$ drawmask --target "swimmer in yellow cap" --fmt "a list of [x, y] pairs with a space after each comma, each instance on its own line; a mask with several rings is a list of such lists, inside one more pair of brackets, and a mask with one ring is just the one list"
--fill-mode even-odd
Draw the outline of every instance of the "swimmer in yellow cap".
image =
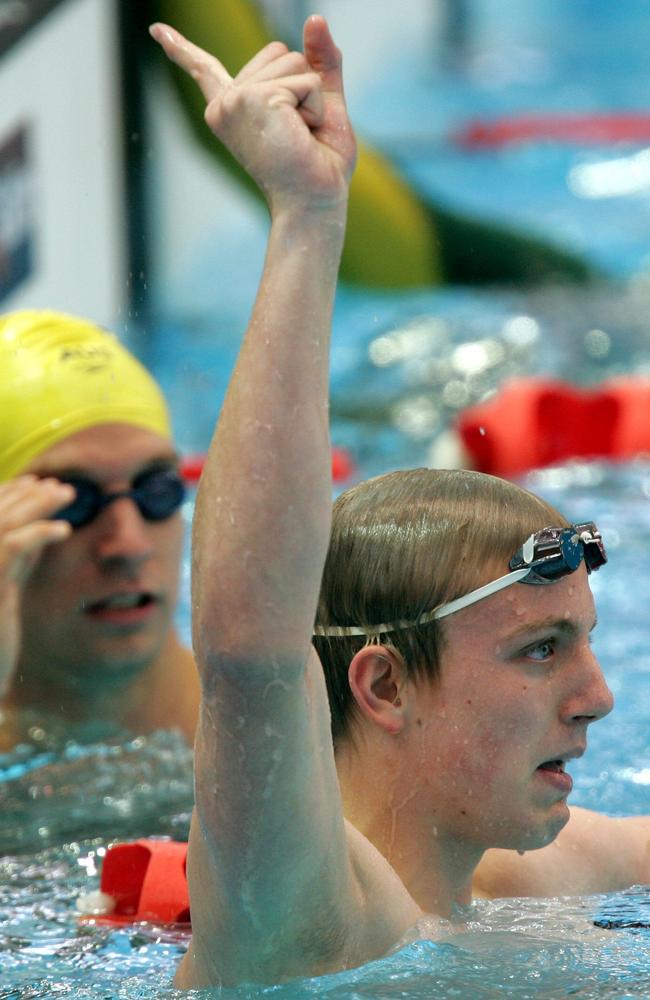
[[141, 732], [164, 726], [180, 726], [191, 740], [198, 698], [198, 684], [191, 654], [182, 646], [172, 624], [182, 546], [181, 506], [184, 489], [172, 440], [168, 410], [162, 392], [145, 368], [111, 335], [83, 319], [46, 311], [19, 311], [0, 317], [0, 684], [4, 691], [4, 743], [17, 739], [21, 709], [52, 712], [65, 721], [101, 720]]

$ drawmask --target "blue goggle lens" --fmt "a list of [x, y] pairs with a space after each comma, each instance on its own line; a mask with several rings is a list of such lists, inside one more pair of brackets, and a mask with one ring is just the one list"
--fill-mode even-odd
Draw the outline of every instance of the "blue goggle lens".
[[[603, 565], [608, 560], [601, 535], [593, 521], [564, 528], [548, 528], [538, 532], [516, 553], [510, 561], [509, 568], [514, 571], [530, 565], [530, 575], [519, 582], [534, 584], [549, 583], [577, 570], [583, 558], [589, 573]], [[523, 549], [533, 542], [533, 555], [526, 557]]]

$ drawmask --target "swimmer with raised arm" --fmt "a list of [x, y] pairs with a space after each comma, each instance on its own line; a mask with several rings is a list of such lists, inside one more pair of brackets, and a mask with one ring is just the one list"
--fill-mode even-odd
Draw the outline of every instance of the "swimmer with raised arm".
[[419, 470], [380, 477], [343, 494], [332, 512], [328, 431], [328, 346], [331, 314], [355, 146], [344, 104], [340, 57], [323, 18], [310, 17], [305, 26], [303, 54], [272, 42], [233, 79], [218, 61], [163, 24], [150, 29], [169, 57], [195, 78], [207, 101], [206, 122], [260, 185], [270, 206], [271, 228], [260, 289], [210, 449], [197, 500], [193, 544], [194, 646], [203, 689], [196, 745], [196, 803], [188, 857], [193, 939], [175, 980], [180, 987], [277, 981], [355, 966], [388, 952], [427, 911], [445, 915], [471, 899], [474, 870], [488, 847], [525, 851], [549, 845], [569, 820], [567, 762], [584, 753], [588, 725], [610, 711], [612, 698], [589, 643], [596, 615], [587, 576], [606, 559], [602, 539], [594, 524], [571, 525], [545, 502], [510, 483], [475, 473]]

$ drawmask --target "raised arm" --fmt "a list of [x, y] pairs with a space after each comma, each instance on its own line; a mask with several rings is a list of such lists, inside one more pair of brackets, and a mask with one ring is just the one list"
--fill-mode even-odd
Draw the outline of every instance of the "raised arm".
[[[194, 545], [195, 643], [203, 664], [217, 647], [237, 648], [239, 658], [249, 647], [255, 661], [261, 649], [305, 660], [329, 535], [331, 494], [328, 418], [328, 359], [331, 313], [344, 232], [349, 179], [354, 161], [354, 141], [344, 105], [339, 56], [323, 18], [312, 17], [305, 26], [305, 53], [289, 52], [281, 42], [270, 43], [232, 80], [219, 62], [165, 27], [154, 29], [166, 52], [197, 81], [207, 101], [205, 120], [265, 192], [271, 214], [271, 227], [264, 270], [257, 298], [208, 457], [197, 502]], [[214, 279], [228, 281], [227, 273]]]
[[328, 419], [328, 346], [332, 306], [345, 225], [346, 199], [356, 149], [344, 105], [340, 59], [323, 18], [313, 17], [306, 22], [304, 54], [289, 51], [279, 42], [265, 47], [233, 80], [219, 62], [162, 25], [151, 30], [169, 56], [195, 78], [207, 101], [205, 120], [265, 192], [271, 214], [271, 230], [260, 288], [207, 459], [197, 500], [193, 541], [193, 596], [194, 642], [202, 683], [202, 708], [196, 747], [196, 812], [191, 833], [188, 869], [194, 938], [176, 981], [182, 987], [249, 981], [269, 982], [353, 964], [368, 957], [359, 943], [357, 895], [348, 854], [329, 728], [329, 715], [322, 671], [311, 646], [311, 635], [330, 526], [331, 494]]

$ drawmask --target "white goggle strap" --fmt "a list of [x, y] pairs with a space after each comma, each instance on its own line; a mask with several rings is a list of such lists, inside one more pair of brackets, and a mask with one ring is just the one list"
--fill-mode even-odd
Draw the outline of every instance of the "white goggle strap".
[[315, 626], [313, 635], [321, 637], [363, 636], [370, 637], [397, 631], [443, 618], [477, 602], [488, 596], [501, 590], [521, 580], [529, 574], [530, 568], [526, 567], [505, 575], [473, 591], [420, 616], [416, 621], [400, 620], [395, 622], [376, 625], [363, 628], [358, 626]]
[[[457, 599], [440, 606], [431, 612], [424, 614], [417, 622], [424, 624], [429, 621], [443, 618], [477, 602], [521, 580], [530, 574], [530, 567], [525, 567], [507, 574]], [[523, 557], [526, 558], [526, 552]]]

